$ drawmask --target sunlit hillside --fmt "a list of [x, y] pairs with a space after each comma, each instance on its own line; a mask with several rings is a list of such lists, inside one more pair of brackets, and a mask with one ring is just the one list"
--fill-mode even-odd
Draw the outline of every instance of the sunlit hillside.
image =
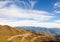
[[0, 42], [46, 42], [44, 41], [48, 42], [53, 41], [58, 41], [56, 38], [51, 35], [47, 34], [38, 34], [28, 31], [15, 28], [5, 25], [3, 26], [0, 25]]

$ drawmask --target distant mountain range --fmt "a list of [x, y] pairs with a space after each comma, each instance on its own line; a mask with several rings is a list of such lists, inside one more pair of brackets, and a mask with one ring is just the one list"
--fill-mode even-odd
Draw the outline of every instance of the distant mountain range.
[[37, 34], [41, 33], [45, 34], [43, 33], [47, 34], [45, 33], [52, 35], [56, 37], [60, 37], [60, 28], [48, 28], [40, 27], [28, 26], [24, 26], [20, 27], [16, 27], [24, 30], [26, 30], [37, 33]]

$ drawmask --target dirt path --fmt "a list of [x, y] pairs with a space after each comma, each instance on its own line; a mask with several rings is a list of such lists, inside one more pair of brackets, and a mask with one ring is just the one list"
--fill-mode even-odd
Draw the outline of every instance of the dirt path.
[[35, 42], [33, 41], [40, 37], [41, 36], [37, 36], [39, 37], [35, 37], [31, 39], [31, 42]]
[[[6, 40], [9, 42], [11, 41], [15, 38], [23, 36], [22, 37], [21, 42], [25, 41], [23, 40], [27, 38], [26, 37], [30, 36], [32, 34], [27, 33], [25, 34], [23, 34], [12, 36]], [[34, 40], [35, 40], [41, 36], [37, 36], [39, 37], [34, 37], [29, 41], [34, 42]]]
[[8, 42], [13, 40], [14, 38], [22, 36], [22, 40], [20, 41], [24, 42], [22, 41], [26, 38], [24, 37], [27, 37], [32, 34], [27, 33], [25, 34], [23, 34], [12, 36], [6, 40], [8, 41]]

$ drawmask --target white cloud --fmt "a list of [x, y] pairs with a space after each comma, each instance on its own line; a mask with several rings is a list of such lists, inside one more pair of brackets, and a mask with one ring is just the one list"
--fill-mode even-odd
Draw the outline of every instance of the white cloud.
[[54, 5], [54, 7], [60, 7], [60, 2], [56, 2]]
[[4, 7], [5, 5], [12, 2], [13, 1], [0, 1], [0, 8]]
[[0, 4], [0, 8], [4, 6], [4, 4], [5, 6], [7, 2], [5, 2], [1, 1]]
[[60, 24], [59, 23], [47, 22], [44, 23], [43, 21], [43, 23], [41, 22], [30, 20], [20, 20], [22, 21], [12, 22], [4, 22], [0, 23], [0, 24], [4, 25], [17, 26], [33, 26], [40, 27], [53, 28], [60, 28]]
[[48, 16], [50, 13], [43, 11], [31, 10], [26, 10], [19, 8], [14, 4], [13, 4], [8, 8], [1, 8], [0, 11], [0, 15], [4, 16], [6, 18], [16, 18], [14, 17], [19, 18], [29, 18], [27, 19], [32, 18], [36, 20], [39, 20], [44, 21], [42, 20], [47, 20], [53, 17], [54, 16]]
[[60, 12], [60, 11], [57, 11], [55, 12], [59, 14]]
[[60, 20], [56, 20], [53, 22], [60, 23]]
[[3, 18], [0, 18], [0, 22], [7, 22], [7, 20]]
[[60, 14], [60, 2], [56, 2], [54, 5], [55, 11], [54, 9], [54, 13]]
[[[54, 16], [49, 15], [52, 14], [44, 11], [33, 10], [23, 9], [19, 8], [14, 4], [13, 4], [9, 7], [1, 8], [0, 11], [0, 17], [1, 15], [0, 20], [0, 24], [3, 25], [18, 26], [37, 26], [41, 27], [54, 28], [60, 28], [60, 24], [56, 23], [48, 22], [44, 23], [46, 22], [39, 22], [42, 21], [49, 20], [50, 19], [54, 17]], [[14, 22], [10, 21], [12, 18], [26, 18], [27, 20], [22, 20], [20, 19], [18, 22], [17, 20]], [[31, 18], [35, 20], [29, 20], [27, 19]], [[12, 19], [14, 20], [16, 19]], [[3, 6], [4, 6], [4, 5], [3, 4]]]
[[60, 11], [56, 10], [55, 9], [54, 13], [60, 14]]

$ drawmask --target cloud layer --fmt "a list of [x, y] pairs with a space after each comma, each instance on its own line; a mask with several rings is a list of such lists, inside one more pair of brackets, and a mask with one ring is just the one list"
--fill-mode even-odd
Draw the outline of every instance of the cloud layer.
[[5, 5], [12, 2], [7, 1], [5, 2], [1, 1], [3, 2], [0, 2], [0, 24], [3, 25], [17, 26], [37, 26], [41, 27], [54, 28], [60, 28], [60, 24], [59, 23], [51, 22], [44, 22], [50, 20], [53, 18], [54, 18], [54, 16], [50, 14], [53, 14], [45, 11], [40, 11], [36, 10], [24, 9], [20, 8], [15, 4], [13, 3], [8, 7]]
[[8, 19], [9, 18], [20, 18], [29, 19], [33, 18], [32, 19], [41, 21], [46, 20], [47, 20], [53, 17], [53, 16], [48, 15], [50, 14], [50, 13], [43, 11], [31, 10], [26, 10], [19, 8], [14, 4], [13, 3], [10, 7], [6, 8], [1, 8], [0, 11], [0, 15], [3, 16], [3, 17]]

